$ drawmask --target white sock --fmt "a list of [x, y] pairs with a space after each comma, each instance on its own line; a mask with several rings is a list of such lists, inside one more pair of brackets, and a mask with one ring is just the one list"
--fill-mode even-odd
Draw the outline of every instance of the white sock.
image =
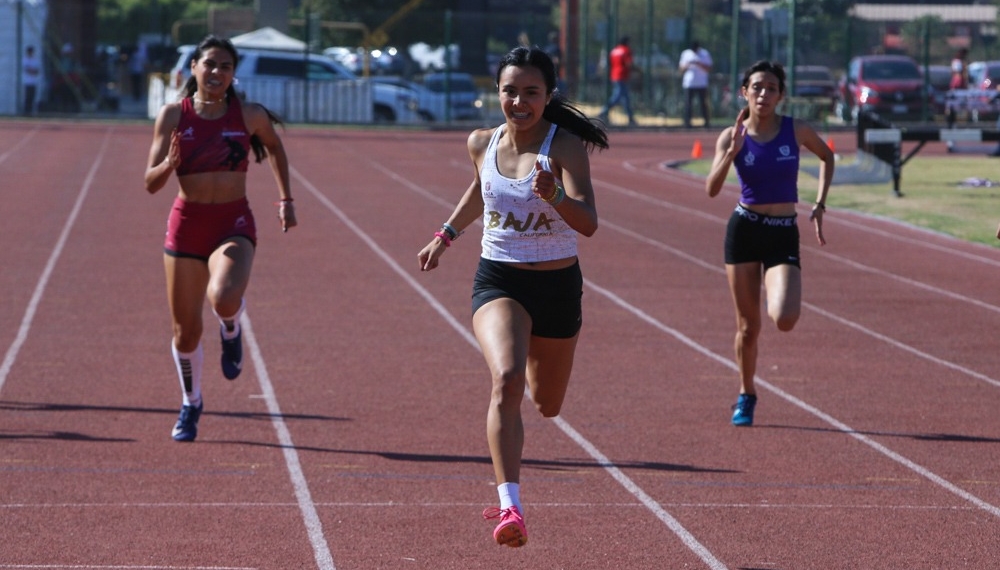
[[500, 509], [504, 510], [514, 506], [520, 511], [522, 511], [519, 494], [519, 483], [501, 483], [497, 488], [500, 501]]
[[[230, 340], [236, 337], [240, 332], [240, 318], [245, 310], [246, 304], [245, 298], [241, 298], [241, 303], [239, 308], [234, 315], [227, 317], [222, 317], [213, 307], [213, 312], [219, 320], [219, 321], [222, 326], [222, 337], [227, 340]], [[232, 323], [233, 328], [229, 331], [227, 324]]]
[[179, 352], [171, 341], [172, 352], [183, 393], [183, 405], [200, 406], [202, 402], [201, 379], [203, 364], [203, 349], [200, 343], [194, 352], [186, 353]]

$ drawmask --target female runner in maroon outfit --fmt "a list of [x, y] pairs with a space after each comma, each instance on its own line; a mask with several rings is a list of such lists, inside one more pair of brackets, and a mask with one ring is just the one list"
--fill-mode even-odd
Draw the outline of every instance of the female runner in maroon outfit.
[[255, 223], [246, 198], [246, 173], [250, 149], [258, 162], [267, 157], [279, 187], [279, 217], [283, 231], [296, 225], [290, 189], [288, 162], [282, 143], [273, 126], [281, 121], [259, 104], [242, 104], [232, 85], [239, 56], [230, 41], [210, 36], [199, 45], [191, 65], [192, 74], [182, 91], [182, 101], [163, 106], [156, 120], [145, 178], [146, 190], [153, 194], [165, 186], [172, 172], [176, 171], [180, 189], [169, 217], [164, 256], [168, 298], [173, 322], [172, 351], [183, 391], [183, 405], [171, 437], [178, 441], [194, 441], [203, 406], [201, 391], [202, 362], [202, 308], [206, 298], [220, 321], [223, 373], [229, 380], [238, 377], [242, 367], [242, 341], [239, 321], [245, 306], [244, 294], [248, 284], [256, 241]]

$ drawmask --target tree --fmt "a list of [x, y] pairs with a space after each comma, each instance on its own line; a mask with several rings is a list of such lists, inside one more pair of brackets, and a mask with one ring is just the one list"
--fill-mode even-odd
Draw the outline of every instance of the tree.
[[[158, 0], [154, 2], [147, 0], [98, 0], [98, 35], [100, 43], [116, 45], [134, 45], [140, 34], [155, 33], [170, 38], [175, 24], [179, 22], [201, 19], [207, 20], [210, 5], [216, 5], [220, 3], [207, 0]], [[225, 3], [237, 6], [252, 6], [253, 0], [232, 0]], [[207, 27], [197, 31], [203, 36]]]

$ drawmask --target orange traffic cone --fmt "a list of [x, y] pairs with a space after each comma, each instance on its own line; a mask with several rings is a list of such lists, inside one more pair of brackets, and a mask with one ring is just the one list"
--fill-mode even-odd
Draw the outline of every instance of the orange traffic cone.
[[691, 157], [694, 159], [698, 159], [702, 158], [703, 149], [702, 148], [702, 144], [700, 140], [696, 140], [693, 145], [691, 153]]

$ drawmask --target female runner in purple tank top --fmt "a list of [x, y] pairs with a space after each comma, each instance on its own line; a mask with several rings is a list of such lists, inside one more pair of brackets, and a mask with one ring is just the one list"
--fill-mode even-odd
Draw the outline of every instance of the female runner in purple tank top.
[[226, 379], [235, 379], [241, 372], [243, 359], [240, 318], [245, 306], [243, 299], [249, 280], [256, 242], [256, 226], [246, 198], [246, 171], [251, 149], [258, 163], [267, 157], [279, 188], [278, 216], [284, 231], [296, 225], [290, 190], [288, 161], [281, 141], [273, 126], [280, 120], [260, 104], [241, 103], [233, 85], [239, 55], [229, 40], [210, 36], [200, 43], [191, 64], [191, 76], [182, 89], [182, 101], [165, 105], [157, 115], [145, 178], [145, 187], [151, 195], [165, 186], [172, 173], [176, 172], [179, 189], [168, 222], [163, 252], [169, 305], [173, 322], [172, 351], [182, 390], [182, 408], [171, 434], [175, 441], [193, 441], [197, 435], [198, 422], [203, 409], [201, 383], [203, 357], [202, 344], [202, 311], [206, 298], [219, 319], [222, 344], [221, 368]]
[[778, 114], [777, 109], [785, 94], [785, 73], [781, 64], [759, 60], [744, 73], [741, 91], [749, 106], [741, 110], [735, 124], [723, 130], [718, 138], [711, 170], [706, 181], [706, 193], [713, 198], [722, 190], [731, 166], [736, 167], [742, 193], [728, 224], [725, 243], [725, 267], [737, 317], [735, 352], [741, 383], [740, 392], [731, 420], [735, 426], [752, 426], [757, 396], [754, 381], [758, 351], [758, 339], [762, 324], [760, 299], [762, 284], [765, 290], [767, 313], [780, 331], [791, 331], [800, 316], [801, 296], [801, 267], [799, 259], [799, 234], [796, 222], [798, 194], [799, 147], [804, 147], [821, 159], [817, 194], [808, 219], [813, 222], [818, 243], [825, 246], [822, 224], [825, 203], [834, 169], [834, 153], [808, 123]]

